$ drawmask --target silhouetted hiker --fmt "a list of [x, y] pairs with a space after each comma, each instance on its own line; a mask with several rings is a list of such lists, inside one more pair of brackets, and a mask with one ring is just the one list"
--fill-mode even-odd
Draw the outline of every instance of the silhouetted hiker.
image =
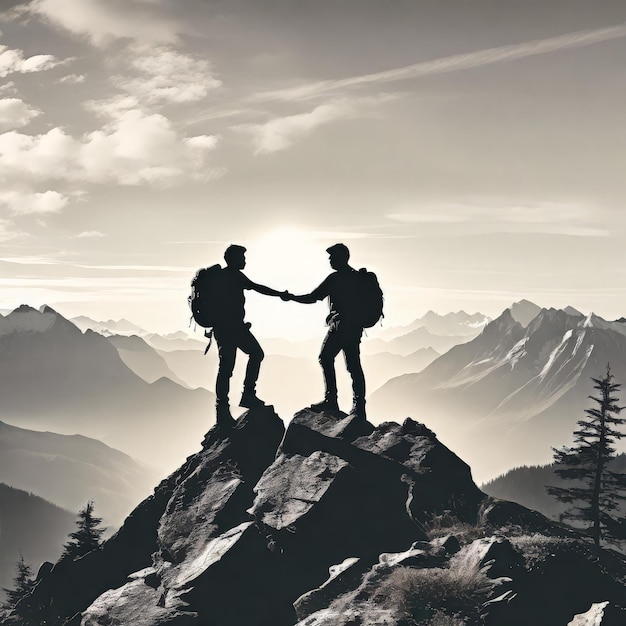
[[230, 245], [223, 254], [227, 265], [223, 269], [218, 265], [199, 271], [192, 284], [193, 289], [190, 301], [194, 318], [201, 326], [212, 327], [212, 332], [206, 336], [214, 336], [218, 345], [219, 365], [216, 383], [216, 423], [223, 427], [231, 427], [235, 422], [230, 412], [229, 398], [230, 382], [235, 363], [237, 348], [249, 356], [246, 370], [242, 395], [238, 406], [249, 408], [263, 406], [264, 402], [257, 397], [255, 389], [264, 353], [259, 343], [250, 330], [251, 324], [244, 321], [245, 315], [245, 301], [244, 290], [253, 290], [264, 295], [286, 297], [286, 293], [253, 282], [240, 271], [246, 267], [245, 248], [238, 245]]
[[286, 298], [307, 305], [328, 297], [330, 312], [326, 320], [329, 330], [323, 342], [319, 359], [323, 371], [325, 386], [325, 397], [321, 402], [313, 404], [310, 408], [317, 411], [330, 410], [338, 410], [337, 387], [334, 361], [339, 352], [343, 351], [347, 369], [352, 378], [353, 404], [350, 414], [360, 419], [365, 419], [365, 380], [360, 358], [360, 345], [363, 329], [374, 325], [382, 316], [383, 297], [375, 275], [363, 269], [357, 271], [349, 265], [350, 251], [344, 244], [339, 243], [327, 248], [330, 264], [334, 271], [311, 293], [299, 296], [288, 294]]

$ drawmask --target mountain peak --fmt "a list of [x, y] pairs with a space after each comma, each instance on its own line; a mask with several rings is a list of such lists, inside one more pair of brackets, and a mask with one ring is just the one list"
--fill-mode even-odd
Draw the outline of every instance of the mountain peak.
[[510, 311], [512, 317], [524, 327], [527, 327], [532, 320], [539, 314], [542, 309], [537, 305], [525, 299], [523, 299], [513, 304], [508, 310]]

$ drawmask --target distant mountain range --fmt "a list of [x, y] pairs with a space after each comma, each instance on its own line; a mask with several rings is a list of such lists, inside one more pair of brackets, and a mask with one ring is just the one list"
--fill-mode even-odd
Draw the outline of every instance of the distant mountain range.
[[77, 512], [90, 500], [94, 500], [96, 513], [105, 519], [107, 525], [117, 527], [137, 504], [151, 493], [159, 478], [159, 472], [134, 461], [131, 457], [96, 440], [80, 435], [62, 435], [50, 432], [38, 432], [15, 427], [0, 421], [0, 475], [4, 483], [37, 495], [70, 511]]
[[538, 313], [532, 318], [532, 303], [523, 302], [521, 306], [513, 307], [488, 324], [480, 335], [467, 343], [452, 348], [419, 373], [405, 375], [392, 379], [373, 394], [370, 400], [370, 420], [401, 419], [409, 415], [426, 422], [447, 444], [462, 451], [480, 480], [485, 480], [516, 465], [545, 463], [551, 456], [550, 446], [559, 447], [570, 442], [577, 421], [589, 405], [588, 395], [593, 391], [590, 377], [602, 376], [609, 362], [617, 382], [626, 382], [626, 325], [619, 322], [608, 322], [594, 315], [584, 316], [575, 310], [537, 309]]
[[91, 330], [82, 332], [72, 323], [49, 307], [36, 310], [27, 306], [22, 306], [0, 320], [0, 418], [17, 426], [70, 434], [77, 432], [100, 440], [137, 458], [158, 466], [164, 474], [197, 448], [204, 434], [214, 422], [214, 395], [206, 390], [189, 390], [164, 377], [150, 384], [135, 374], [123, 361], [110, 340]]
[[36, 574], [39, 567], [44, 561], [55, 562], [60, 556], [69, 533], [75, 530], [76, 514], [61, 508], [37, 496], [4, 484], [0, 482], [0, 603], [3, 596], [2, 588], [13, 589], [14, 567], [21, 554]]

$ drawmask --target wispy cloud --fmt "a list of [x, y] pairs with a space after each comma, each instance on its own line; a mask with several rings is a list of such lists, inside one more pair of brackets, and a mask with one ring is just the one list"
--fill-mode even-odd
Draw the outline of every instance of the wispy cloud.
[[377, 117], [380, 113], [380, 105], [396, 98], [398, 94], [379, 94], [375, 96], [363, 97], [347, 97], [337, 98], [320, 105], [309, 111], [285, 116], [275, 117], [265, 122], [256, 124], [242, 124], [230, 127], [230, 129], [248, 134], [252, 139], [256, 154], [272, 154], [286, 149], [310, 135], [314, 130], [338, 120], [347, 118], [368, 117]]
[[[524, 204], [512, 204], [504, 203], [496, 205], [492, 202], [477, 204], [451, 202], [403, 208], [386, 216], [393, 221], [406, 224], [446, 226], [452, 229], [456, 226], [461, 227], [469, 235], [478, 232], [504, 232], [558, 234], [574, 236], [599, 237], [610, 236], [610, 230], [598, 227], [597, 217], [591, 208], [580, 204], [560, 202], [540, 202]], [[458, 229], [449, 231], [456, 233]]]
[[323, 104], [308, 112], [272, 119], [262, 124], [251, 124], [235, 126], [233, 129], [249, 134], [255, 147], [255, 154], [270, 154], [284, 150], [296, 142], [310, 135], [314, 129], [346, 116], [354, 109], [347, 101], [340, 101], [335, 103]]
[[158, 1], [144, 0], [81, 0], [77, 2], [62, 0], [32, 0], [27, 6], [27, 11], [43, 18], [76, 34], [86, 36], [94, 45], [103, 46], [113, 40], [125, 38], [153, 43], [169, 43], [177, 38], [177, 23], [167, 13], [162, 3]]
[[83, 239], [97, 239], [106, 237], [106, 235], [99, 231], [92, 230], [90, 231], [83, 231], [74, 236], [74, 238]]
[[85, 80], [85, 75], [70, 74], [60, 78], [57, 82], [60, 84], [74, 85], [83, 83]]
[[255, 99], [261, 101], [301, 101], [361, 86], [407, 80], [432, 75], [480, 67], [500, 62], [509, 61], [595, 44], [626, 36], [626, 24], [621, 24], [611, 27], [580, 31], [550, 38], [492, 48], [449, 56], [375, 73], [361, 75], [335, 80], [327, 80], [306, 84], [296, 87], [264, 92], [256, 95]]
[[3, 78], [10, 74], [17, 73], [30, 73], [48, 70], [58, 65], [66, 62], [58, 59], [52, 55], [36, 55], [29, 57], [25, 57], [23, 51], [19, 49], [11, 49], [4, 45], [0, 45], [0, 77]]

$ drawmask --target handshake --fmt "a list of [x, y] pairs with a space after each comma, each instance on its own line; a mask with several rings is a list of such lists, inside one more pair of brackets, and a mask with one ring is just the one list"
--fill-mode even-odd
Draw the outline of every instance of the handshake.
[[294, 299], [294, 294], [292, 294], [286, 290], [285, 289], [280, 295], [281, 300], [286, 301], [290, 301]]

